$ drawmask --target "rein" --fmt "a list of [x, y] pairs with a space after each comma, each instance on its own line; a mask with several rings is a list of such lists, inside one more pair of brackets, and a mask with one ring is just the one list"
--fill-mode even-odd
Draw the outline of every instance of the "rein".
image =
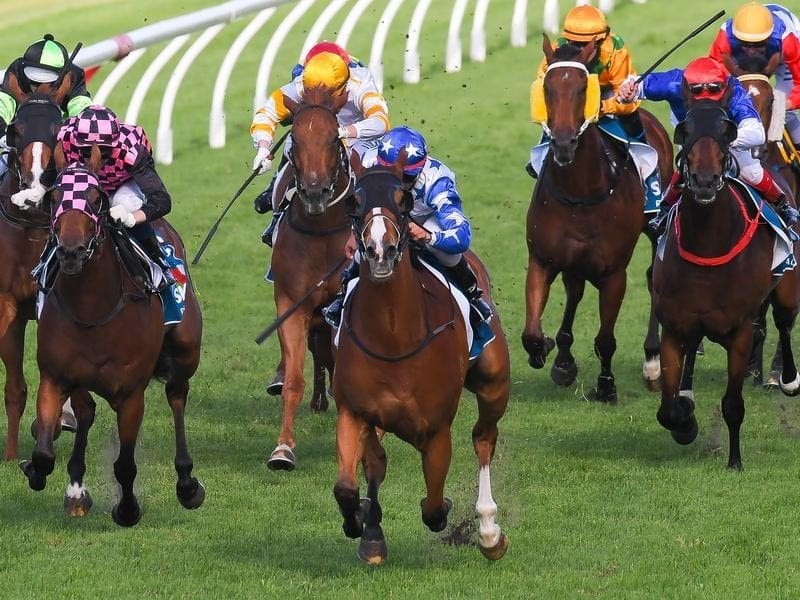
[[736, 199], [746, 226], [740, 238], [727, 253], [716, 257], [702, 257], [685, 250], [681, 244], [681, 233], [680, 220], [677, 214], [674, 220], [675, 226], [675, 232], [679, 255], [686, 261], [699, 266], [718, 266], [726, 264], [741, 253], [750, 243], [757, 229], [763, 208], [763, 198], [759, 202], [757, 214], [751, 219], [747, 212], [744, 200], [732, 185], [728, 184], [728, 190]]

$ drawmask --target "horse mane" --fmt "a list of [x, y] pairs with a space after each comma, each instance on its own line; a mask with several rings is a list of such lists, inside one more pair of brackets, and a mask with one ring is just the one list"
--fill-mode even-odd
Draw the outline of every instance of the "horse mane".
[[582, 47], [567, 43], [568, 44], [563, 44], [557, 47], [554, 51], [553, 57], [558, 60], [567, 61], [573, 59], [582, 52], [583, 48]]
[[754, 55], [744, 55], [737, 60], [737, 65], [744, 73], [761, 73], [765, 71], [768, 64], [768, 60], [766, 56], [756, 54]]

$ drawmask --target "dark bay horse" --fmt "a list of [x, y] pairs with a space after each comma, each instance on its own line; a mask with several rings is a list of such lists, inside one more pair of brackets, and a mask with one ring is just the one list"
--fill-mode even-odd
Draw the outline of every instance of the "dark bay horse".
[[[787, 190], [787, 198], [793, 206], [797, 205], [800, 188], [800, 176], [785, 159], [781, 146], [786, 131], [777, 121], [773, 128], [773, 113], [776, 109], [780, 113], [776, 117], [782, 124], [785, 107], [775, 103], [776, 95], [769, 79], [780, 64], [781, 54], [776, 52], [769, 61], [760, 55], [745, 56], [740, 63], [736, 63], [729, 57], [725, 57], [725, 64], [729, 71], [738, 78], [747, 91], [756, 109], [759, 113], [768, 135], [767, 143], [760, 151], [760, 157], [764, 167], [770, 171], [774, 179]], [[776, 294], [780, 292], [787, 295], [795, 294], [800, 305], [800, 271], [796, 269], [784, 274], [776, 289], [764, 304], [755, 325], [753, 348], [748, 368], [755, 384], [762, 384], [770, 388], [778, 387], [782, 366], [783, 347], [791, 347], [790, 335], [792, 327], [786, 328], [776, 324], [779, 333], [784, 330], [786, 338], [780, 337], [773, 356], [769, 373], [764, 381], [763, 352], [767, 330], [766, 325], [766, 313]], [[795, 254], [797, 257], [800, 246], [795, 242]]]
[[[7, 143], [11, 148], [7, 157], [9, 172], [0, 185], [0, 308], [0, 356], [6, 371], [4, 395], [8, 426], [4, 458], [10, 460], [18, 458], [19, 425], [27, 403], [27, 384], [23, 371], [24, 340], [27, 322], [35, 318], [34, 309], [36, 286], [30, 272], [37, 263], [49, 234], [50, 224], [49, 214], [37, 205], [47, 187], [52, 184], [55, 174], [51, 161], [58, 131], [62, 122], [63, 116], [60, 106], [72, 84], [71, 74], [67, 74], [56, 89], [49, 84], [42, 84], [34, 95], [22, 91], [12, 72], [9, 76], [9, 87], [19, 106], [14, 119], [7, 127]], [[25, 202], [28, 209], [24, 210], [10, 201], [12, 196]], [[85, 391], [77, 390], [73, 393], [88, 395]]]
[[[527, 217], [528, 269], [526, 283], [526, 321], [521, 340], [533, 368], [542, 368], [550, 351], [557, 345], [558, 351], [550, 375], [558, 385], [572, 385], [579, 369], [571, 352], [574, 318], [587, 281], [599, 290], [600, 328], [593, 344], [602, 366], [592, 397], [604, 402], [616, 403], [617, 394], [611, 363], [616, 347], [614, 328], [627, 285], [626, 272], [640, 234], [645, 228], [643, 188], [636, 167], [625, 148], [609, 142], [592, 122], [599, 108], [599, 92], [590, 90], [591, 81], [586, 66], [597, 51], [591, 43], [579, 51], [567, 44], [554, 50], [545, 34], [543, 48], [548, 67], [544, 80], [544, 100], [547, 110], [545, 132], [550, 137], [550, 149], [533, 193]], [[562, 322], [554, 341], [544, 335], [541, 322], [552, 283], [560, 272], [567, 296]]]
[[353, 190], [347, 152], [338, 135], [337, 114], [346, 100], [345, 94], [335, 96], [325, 87], [312, 87], [305, 90], [300, 103], [285, 98], [286, 106], [294, 115], [291, 133], [290, 166], [284, 179], [278, 182], [278, 197], [282, 197], [292, 177], [296, 186], [295, 196], [280, 223], [271, 259], [277, 315], [282, 315], [293, 308], [303, 296], [328, 274], [328, 279], [295, 310], [278, 329], [284, 382], [282, 389], [283, 417], [277, 444], [268, 461], [269, 469], [292, 470], [295, 466], [294, 420], [306, 388], [303, 371], [307, 344], [315, 361], [315, 380], [312, 410], [327, 410], [325, 373], [316, 365], [323, 365], [330, 375], [333, 371], [333, 359], [330, 349], [330, 328], [323, 320], [321, 310], [339, 290], [340, 281], [339, 274], [344, 266], [343, 249], [349, 233], [349, 224], [344, 199]]
[[[183, 295], [186, 309], [180, 322], [167, 328], [164, 324], [161, 298], [144, 291], [120, 260], [120, 248], [112, 238], [117, 234], [108, 219], [108, 200], [94, 173], [100, 165], [100, 150], [96, 145], [86, 166], [71, 165], [62, 170], [63, 154], [56, 148], [56, 157], [61, 171], [52, 194], [52, 231], [56, 244], [57, 273], [45, 293], [38, 324], [37, 359], [41, 377], [37, 400], [37, 441], [30, 460], [20, 464], [33, 490], [42, 490], [55, 464], [53, 438], [64, 398], [78, 388], [88, 389], [104, 397], [116, 413], [120, 449], [113, 468], [122, 496], [111, 512], [115, 522], [122, 526], [135, 526], [142, 514], [133, 488], [136, 475], [135, 446], [143, 417], [145, 390], [153, 376], [165, 382], [166, 397], [173, 413], [176, 442], [175, 466], [178, 476], [175, 494], [185, 508], [198, 508], [205, 498], [205, 487], [192, 475], [193, 463], [187, 449], [184, 420], [189, 383], [199, 364], [203, 318], [187, 272]], [[88, 396], [72, 400], [78, 423], [73, 452], [68, 464], [70, 482], [63, 505], [70, 516], [84, 516], [93, 503], [83, 480], [88, 433], [95, 417], [95, 402]], [[176, 255], [185, 261], [185, 251], [180, 237], [165, 220], [153, 222], [157, 232], [175, 248]]]
[[[364, 561], [375, 565], [384, 561], [388, 551], [381, 526], [382, 512], [377, 493], [386, 473], [386, 454], [380, 442], [383, 432], [393, 433], [420, 451], [427, 493], [421, 502], [422, 520], [433, 531], [443, 531], [453, 502], [444, 496], [444, 486], [451, 459], [451, 427], [464, 386], [477, 395], [478, 419], [471, 434], [479, 465], [479, 487], [476, 508], [479, 518], [479, 543], [482, 553], [492, 561], [504, 556], [509, 541], [495, 520], [497, 508], [491, 494], [490, 467], [498, 435], [497, 423], [504, 413], [509, 399], [510, 371], [507, 343], [496, 311], [491, 323], [495, 338], [470, 367], [465, 324], [447, 286], [425, 269], [411, 266], [408, 224], [413, 198], [401, 188], [402, 167], [405, 159], [404, 150], [394, 169], [375, 167], [363, 171], [353, 158], [353, 167], [358, 175], [354, 212], [361, 255], [360, 282], [344, 309], [334, 379], [334, 396], [338, 410], [336, 443], [339, 462], [334, 494], [344, 519], [343, 530], [348, 537], [361, 538], [358, 555]], [[485, 267], [470, 251], [466, 255], [484, 290], [491, 290]], [[360, 501], [357, 471], [362, 460], [367, 482], [367, 499]]]
[[[742, 390], [753, 339], [753, 322], [760, 312], [762, 303], [777, 283], [771, 272], [775, 234], [763, 221], [760, 204], [758, 208], [746, 199], [745, 192], [725, 176], [729, 165], [729, 146], [737, 135], [737, 128], [719, 104], [705, 101], [690, 108], [686, 119], [675, 128], [675, 142], [684, 147], [681, 165], [686, 183], [675, 217], [664, 234], [663, 256], [654, 263], [653, 284], [655, 309], [662, 326], [661, 352], [662, 394], [657, 419], [679, 444], [689, 444], [698, 434], [693, 395], [681, 390], [684, 361], [690, 361], [703, 336], [718, 343], [727, 350], [728, 382], [722, 400], [722, 413], [729, 430], [729, 468], [742, 469], [739, 435], [744, 413]], [[789, 326], [797, 309], [794, 299], [777, 294], [774, 306], [777, 321]], [[787, 382], [780, 385], [786, 393], [796, 394], [800, 385], [793, 357], [785, 356]]]

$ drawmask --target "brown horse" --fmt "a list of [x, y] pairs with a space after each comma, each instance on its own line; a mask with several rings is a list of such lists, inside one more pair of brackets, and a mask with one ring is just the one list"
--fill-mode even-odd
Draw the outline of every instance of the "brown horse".
[[[4, 458], [9, 461], [18, 457], [19, 425], [27, 403], [27, 383], [22, 369], [26, 326], [28, 321], [35, 318], [34, 305], [36, 286], [31, 273], [39, 258], [49, 234], [49, 215], [38, 207], [35, 199], [41, 199], [46, 188], [52, 184], [55, 173], [51, 161], [58, 131], [63, 117], [60, 106], [72, 85], [71, 74], [67, 74], [59, 87], [54, 89], [50, 84], [42, 84], [34, 95], [22, 91], [14, 74], [9, 73], [9, 87], [18, 104], [17, 115], [7, 128], [7, 143], [11, 148], [7, 157], [9, 172], [0, 186], [0, 260], [0, 356], [6, 371], [4, 395], [8, 426]], [[24, 211], [10, 200], [12, 196], [22, 199], [29, 207]], [[89, 394], [76, 389], [75, 394]]]
[[[300, 299], [322, 279], [333, 271], [340, 272], [344, 264], [341, 254], [350, 230], [344, 199], [352, 190], [348, 154], [338, 135], [337, 114], [346, 100], [346, 94], [332, 95], [331, 91], [321, 86], [305, 89], [300, 104], [285, 97], [286, 105], [293, 117], [289, 155], [290, 165], [277, 187], [278, 196], [282, 198], [292, 178], [296, 186], [296, 192], [279, 225], [271, 260], [277, 314], [282, 315], [295, 307]], [[330, 351], [330, 328], [323, 320], [321, 310], [339, 290], [340, 277], [334, 274], [299, 306], [278, 329], [284, 382], [282, 387], [283, 417], [277, 444], [268, 461], [269, 469], [292, 470], [295, 466], [294, 420], [305, 389], [303, 371], [307, 344], [315, 361], [315, 381], [312, 410], [327, 410], [324, 372], [316, 365], [323, 365], [330, 375], [333, 370], [333, 358]]]
[[[684, 147], [681, 163], [686, 182], [676, 215], [664, 235], [663, 257], [655, 261], [653, 283], [655, 308], [662, 327], [661, 351], [662, 393], [657, 419], [680, 445], [692, 442], [698, 433], [693, 394], [680, 390], [684, 359], [691, 360], [703, 336], [720, 344], [727, 350], [728, 382], [722, 401], [722, 413], [729, 430], [729, 468], [742, 469], [739, 434], [744, 415], [742, 389], [753, 339], [753, 324], [764, 300], [777, 283], [771, 272], [775, 234], [762, 220], [761, 210], [745, 199], [745, 193], [726, 176], [729, 160], [729, 145], [737, 137], [737, 128], [717, 103], [701, 102], [690, 109], [685, 120], [675, 128], [675, 142]], [[774, 306], [776, 321], [789, 327], [797, 310], [796, 302], [777, 294]], [[793, 357], [784, 356], [789, 382], [780, 385], [786, 393], [797, 394], [799, 381]]]
[[[498, 508], [491, 495], [490, 468], [498, 434], [497, 424], [508, 404], [510, 376], [508, 347], [496, 311], [491, 323], [495, 337], [471, 367], [464, 321], [446, 284], [424, 269], [411, 265], [408, 224], [413, 198], [400, 187], [405, 151], [394, 169], [374, 167], [363, 172], [354, 159], [352, 165], [358, 176], [354, 210], [361, 256], [360, 282], [344, 310], [334, 377], [334, 396], [338, 410], [337, 434], [338, 474], [334, 494], [344, 519], [343, 528], [347, 537], [361, 538], [358, 554], [362, 560], [374, 564], [383, 562], [388, 551], [381, 526], [382, 513], [377, 494], [386, 473], [386, 455], [380, 441], [383, 432], [392, 432], [421, 452], [427, 495], [421, 502], [422, 520], [433, 532], [444, 529], [453, 502], [444, 496], [444, 486], [451, 459], [451, 429], [464, 385], [478, 396], [478, 419], [471, 434], [479, 465], [479, 489], [476, 507], [479, 517], [479, 545], [485, 557], [495, 560], [504, 556], [509, 541], [494, 519]], [[466, 254], [484, 290], [490, 289], [485, 267], [473, 253]], [[367, 486], [367, 500], [360, 500], [356, 470], [363, 459]]]
[[[64, 398], [79, 387], [104, 396], [116, 413], [120, 450], [113, 469], [121, 490], [121, 499], [111, 512], [116, 524], [133, 527], [142, 515], [133, 487], [137, 470], [134, 453], [139, 430], [143, 418], [145, 390], [153, 376], [165, 381], [166, 396], [173, 413], [176, 441], [175, 467], [178, 475], [176, 490], [178, 499], [185, 508], [199, 508], [205, 497], [204, 486], [192, 474], [193, 463], [187, 448], [183, 421], [190, 380], [199, 365], [203, 319], [187, 273], [184, 289], [185, 311], [180, 322], [165, 328], [161, 298], [144, 291], [120, 260], [121, 246], [113, 238], [123, 235], [108, 220], [108, 201], [94, 174], [100, 164], [100, 149], [94, 145], [88, 166], [69, 165], [59, 176], [53, 193], [52, 234], [56, 243], [54, 260], [58, 263], [55, 278], [46, 285], [38, 324], [37, 355], [40, 377], [37, 405], [37, 441], [30, 460], [20, 464], [33, 490], [42, 490], [55, 464], [53, 438]], [[95, 402], [87, 395], [88, 401], [72, 401], [78, 423], [73, 451], [68, 466], [70, 482], [63, 505], [70, 516], [85, 516], [93, 501], [84, 485], [86, 440], [95, 415]], [[165, 220], [154, 223], [157, 232], [175, 248], [176, 255], [185, 260], [185, 251], [180, 237]], [[57, 148], [57, 160], [63, 162], [63, 155]]]
[[[626, 271], [640, 234], [645, 229], [643, 188], [636, 168], [626, 149], [609, 141], [592, 122], [600, 101], [590, 90], [590, 79], [587, 67], [597, 49], [591, 44], [578, 51], [567, 44], [554, 50], [545, 35], [543, 49], [548, 66], [544, 81], [544, 101], [547, 110], [545, 130], [550, 139], [550, 149], [533, 193], [527, 217], [528, 270], [526, 284], [526, 321], [521, 340], [533, 368], [542, 368], [550, 351], [557, 345], [558, 351], [550, 376], [559, 385], [572, 385], [579, 369], [571, 352], [574, 316], [588, 280], [599, 290], [600, 327], [593, 346], [602, 366], [592, 397], [604, 402], [616, 403], [617, 395], [611, 363], [616, 347], [614, 328], [626, 288]], [[562, 321], [554, 341], [544, 335], [541, 320], [553, 281], [560, 272], [563, 279], [567, 297]]]
[[[724, 62], [729, 71], [738, 78], [747, 91], [763, 122], [765, 130], [770, 134], [766, 144], [759, 152], [764, 168], [769, 170], [774, 178], [788, 191], [787, 197], [792, 205], [797, 205], [800, 188], [800, 181], [797, 174], [785, 159], [780, 146], [785, 130], [780, 126], [773, 128], [773, 113], [775, 106], [775, 94], [769, 79], [780, 64], [781, 54], [775, 53], [768, 62], [764, 57], [756, 55], [744, 57], [741, 63], [736, 63], [728, 56], [724, 57]], [[763, 306], [762, 311], [755, 323], [753, 350], [748, 368], [755, 384], [763, 384], [770, 388], [778, 387], [782, 366], [782, 356], [786, 345], [791, 349], [790, 329], [782, 328], [776, 324], [780, 335], [781, 330], [786, 331], [786, 337], [781, 337], [772, 358], [770, 371], [765, 382], [763, 374], [763, 352], [766, 335], [766, 313], [774, 298], [779, 291], [789, 297], [794, 294], [800, 304], [800, 271], [794, 269], [782, 277], [777, 289]], [[795, 242], [795, 256], [800, 247]]]

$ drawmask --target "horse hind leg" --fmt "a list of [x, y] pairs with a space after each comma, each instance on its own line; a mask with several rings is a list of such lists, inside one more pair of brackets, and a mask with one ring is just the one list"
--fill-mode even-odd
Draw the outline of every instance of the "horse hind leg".
[[551, 369], [551, 378], [558, 385], [566, 387], [573, 384], [578, 374], [578, 368], [571, 350], [572, 345], [574, 341], [573, 328], [577, 308], [584, 295], [585, 287], [585, 280], [563, 274], [563, 279], [567, 295], [566, 303], [561, 324], [556, 336], [555, 341], [558, 351]]
[[800, 375], [797, 370], [792, 348], [791, 335], [796, 316], [796, 307], [774, 307], [773, 314], [775, 325], [779, 333], [779, 344], [773, 359], [771, 377], [775, 372], [775, 377], [782, 392], [789, 396], [797, 396], [800, 392]]
[[764, 385], [763, 357], [764, 345], [767, 333], [766, 328], [766, 314], [769, 306], [769, 302], [765, 301], [762, 306], [756, 319], [753, 323], [753, 342], [752, 349], [750, 353], [747, 367], [749, 376], [751, 376], [755, 386]]
[[648, 228], [647, 236], [651, 243], [651, 262], [646, 272], [647, 287], [650, 298], [650, 306], [647, 331], [643, 346], [645, 358], [643, 364], [643, 378], [646, 388], [651, 391], [658, 391], [660, 387], [661, 374], [660, 365], [660, 354], [659, 323], [656, 316], [652, 299], [652, 274], [657, 242], [657, 238], [650, 233]]
[[364, 516], [363, 529], [358, 550], [358, 555], [361, 560], [372, 565], [383, 564], [388, 554], [388, 549], [381, 525], [382, 517], [382, 510], [378, 500], [378, 493], [380, 486], [385, 479], [387, 463], [386, 454], [374, 429], [370, 429], [366, 437], [364, 461], [364, 469], [367, 481], [367, 493], [368, 507]]
[[67, 515], [73, 517], [82, 517], [87, 515], [91, 508], [93, 503], [90, 493], [84, 482], [84, 477], [86, 469], [85, 457], [88, 440], [88, 434], [95, 418], [96, 405], [90, 394], [85, 390], [74, 390], [70, 395], [75, 414], [77, 425], [72, 454], [67, 466], [70, 481], [64, 497], [64, 508]]
[[[309, 335], [308, 342], [308, 348], [312, 355], [313, 373], [313, 390], [310, 404], [312, 411], [317, 413], [327, 411], [329, 405], [328, 398], [328, 392], [326, 384], [327, 369], [332, 361], [330, 357], [330, 339], [316, 330], [312, 330]], [[328, 347], [327, 352], [325, 347], [326, 343]]]
[[[15, 460], [18, 456], [18, 447], [20, 422], [27, 403], [27, 384], [22, 367], [23, 361], [24, 342], [26, 321], [21, 318], [12, 318], [0, 340], [0, 357], [5, 367], [6, 377], [4, 389], [4, 399], [7, 417], [7, 433], [4, 460]], [[0, 319], [5, 320], [5, 311], [10, 310], [4, 306], [0, 311]]]
[[117, 404], [117, 425], [120, 445], [118, 457], [113, 466], [115, 476], [120, 486], [121, 496], [119, 501], [112, 509], [112, 518], [117, 525], [128, 527], [136, 525], [141, 518], [141, 508], [135, 495], [133, 486], [137, 471], [135, 460], [135, 448], [144, 410], [144, 389], [139, 389], [129, 396], [120, 400]]
[[181, 505], [188, 509], [197, 509], [203, 504], [206, 494], [204, 484], [192, 475], [193, 467], [193, 462], [188, 450], [185, 431], [185, 411], [189, 388], [188, 378], [181, 378], [175, 382], [174, 376], [166, 384], [165, 389], [168, 402], [173, 414], [176, 441], [175, 468], [177, 473], [176, 494]]
[[601, 325], [594, 342], [595, 353], [600, 360], [601, 369], [597, 381], [597, 386], [590, 392], [590, 399], [615, 405], [618, 399], [614, 376], [611, 367], [612, 359], [617, 347], [614, 331], [615, 325], [621, 306], [626, 287], [626, 272], [622, 270], [608, 277], [599, 288], [599, 308]]

